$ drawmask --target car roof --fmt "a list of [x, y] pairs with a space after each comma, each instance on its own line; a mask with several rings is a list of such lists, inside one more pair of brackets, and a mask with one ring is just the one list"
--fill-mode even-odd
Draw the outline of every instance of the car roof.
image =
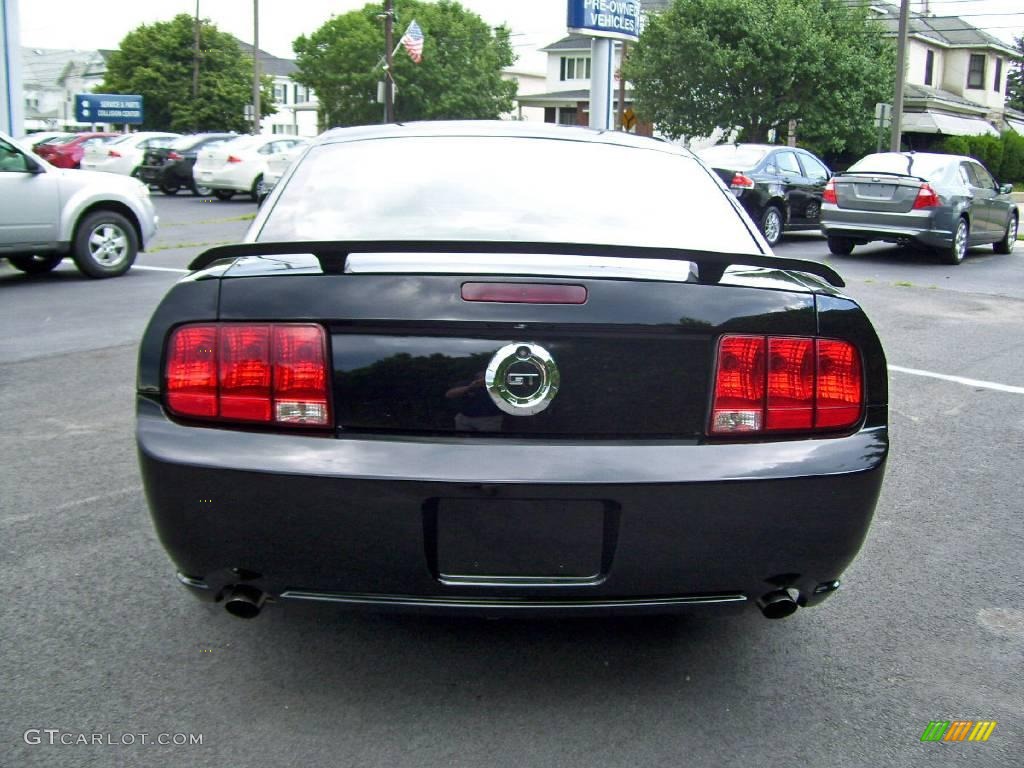
[[372, 139], [383, 139], [413, 137], [492, 137], [533, 138], [609, 144], [662, 151], [687, 156], [692, 156], [688, 150], [665, 141], [623, 132], [527, 121], [475, 120], [460, 121], [428, 121], [360, 126], [330, 129], [315, 140], [314, 144], [320, 145]]

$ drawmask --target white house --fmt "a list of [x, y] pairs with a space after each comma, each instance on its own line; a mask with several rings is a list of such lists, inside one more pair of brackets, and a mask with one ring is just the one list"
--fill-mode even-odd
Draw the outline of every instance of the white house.
[[106, 69], [106, 56], [110, 51], [67, 49], [47, 49], [25, 47], [21, 48], [24, 100], [25, 131], [60, 130], [87, 130], [89, 125], [80, 124], [75, 118], [74, 94], [90, 92], [102, 83]]
[[[1010, 128], [1024, 134], [1024, 116], [1007, 110], [1005, 105], [1006, 79], [1011, 61], [1016, 54], [1012, 47], [959, 17], [951, 16], [931, 16], [911, 12], [908, 27], [908, 40], [905, 75], [905, 92], [902, 125], [905, 133], [956, 135], [998, 135], [1000, 129]], [[898, 34], [899, 8], [881, 1], [870, 8], [889, 34], [894, 37]]]
[[[292, 78], [298, 68], [293, 60], [280, 58], [258, 48], [257, 55], [261, 74], [270, 76], [273, 80], [273, 94], [275, 106], [275, 112], [263, 118], [261, 124], [261, 133], [293, 135], [309, 137], [318, 135], [318, 102], [312, 90], [295, 82]], [[237, 39], [239, 46], [246, 57], [251, 59], [253, 46]]]

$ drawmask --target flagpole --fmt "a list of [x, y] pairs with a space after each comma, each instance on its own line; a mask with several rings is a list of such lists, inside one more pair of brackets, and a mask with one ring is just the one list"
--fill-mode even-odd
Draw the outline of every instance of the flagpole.
[[392, 74], [393, 58], [398, 46], [392, 52], [393, 38], [393, 20], [394, 16], [393, 5], [393, 0], [385, 0], [385, 49], [386, 57], [384, 90], [385, 100], [385, 106], [384, 123], [390, 123], [394, 121], [393, 85]]

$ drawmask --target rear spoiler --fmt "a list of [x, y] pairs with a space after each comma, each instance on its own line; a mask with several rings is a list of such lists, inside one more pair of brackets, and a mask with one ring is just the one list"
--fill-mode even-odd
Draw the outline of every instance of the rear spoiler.
[[630, 258], [691, 262], [697, 265], [699, 283], [718, 284], [728, 266], [748, 266], [807, 273], [823, 279], [834, 287], [844, 287], [845, 283], [839, 274], [829, 266], [813, 261], [760, 254], [733, 254], [697, 250], [636, 246], [538, 242], [416, 241], [293, 241], [282, 243], [266, 242], [234, 244], [214, 247], [197, 256], [189, 265], [190, 270], [203, 269], [220, 260], [251, 256], [267, 256], [297, 254], [313, 254], [320, 262], [324, 272], [343, 273], [348, 254], [367, 253], [417, 253], [561, 255]]

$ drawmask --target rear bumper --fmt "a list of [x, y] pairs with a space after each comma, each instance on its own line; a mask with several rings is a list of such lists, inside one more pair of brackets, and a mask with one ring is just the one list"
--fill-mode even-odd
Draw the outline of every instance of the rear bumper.
[[[869, 427], [844, 438], [730, 445], [473, 439], [328, 438], [252, 433], [181, 426], [167, 419], [157, 403], [139, 398], [137, 438], [144, 484], [157, 532], [186, 585], [201, 598], [219, 600], [228, 586], [243, 583], [278, 599], [337, 602], [348, 606], [410, 611], [496, 615], [640, 613], [741, 609], [775, 588], [797, 589], [802, 605], [818, 603], [859, 550], [870, 523], [882, 480], [888, 445], [883, 409], [868, 414]], [[454, 500], [485, 511], [497, 504], [541, 501], [554, 507], [581, 502], [601, 507], [604, 516], [599, 571], [588, 577], [459, 577], [440, 572], [438, 507]], [[556, 512], [529, 531], [534, 536], [557, 537], [565, 524]]]
[[929, 247], [941, 248], [951, 246], [953, 239], [953, 217], [945, 213], [925, 209], [901, 213], [850, 211], [826, 204], [822, 209], [821, 220], [821, 229], [826, 236], [847, 238], [860, 242], [880, 241], [895, 242], [916, 242]]
[[240, 167], [236, 169], [230, 166], [218, 169], [193, 169], [194, 183], [199, 186], [208, 187], [212, 189], [227, 190], [238, 192], [248, 192], [252, 187], [257, 173], [253, 173], [251, 168]]

